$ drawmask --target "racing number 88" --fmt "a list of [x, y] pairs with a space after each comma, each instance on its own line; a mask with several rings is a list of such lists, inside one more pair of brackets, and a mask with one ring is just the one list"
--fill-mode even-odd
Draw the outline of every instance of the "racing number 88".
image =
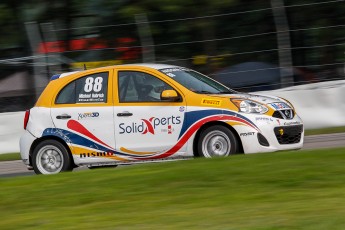
[[88, 77], [85, 81], [84, 91], [87, 92], [91, 92], [93, 90], [94, 92], [98, 92], [102, 90], [102, 86], [103, 78], [101, 77], [96, 77], [95, 79], [92, 77]]

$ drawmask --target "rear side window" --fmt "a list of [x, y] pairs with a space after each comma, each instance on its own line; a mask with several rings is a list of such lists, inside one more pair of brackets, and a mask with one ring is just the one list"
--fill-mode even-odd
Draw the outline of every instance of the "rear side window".
[[74, 81], [65, 86], [59, 93], [56, 99], [55, 104], [64, 104], [87, 103], [107, 103], [108, 77], [108, 72], [104, 73], [98, 73], [90, 75], [85, 76]]

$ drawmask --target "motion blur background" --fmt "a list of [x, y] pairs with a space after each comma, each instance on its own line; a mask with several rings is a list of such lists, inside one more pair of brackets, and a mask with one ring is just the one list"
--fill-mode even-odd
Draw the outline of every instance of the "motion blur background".
[[179, 65], [195, 69], [216, 79], [231, 87], [241, 91], [271, 90], [301, 84], [345, 79], [344, 57], [345, 53], [345, 2], [341, 0], [328, 1], [296, 0], [186, 0], [53, 0], [49, 1], [31, 0], [22, 1], [16, 0], [2, 0], [0, 4], [0, 112], [24, 111], [32, 106], [52, 75], [68, 71], [83, 69], [84, 64], [89, 68], [118, 64], [145, 62], [154, 62]]

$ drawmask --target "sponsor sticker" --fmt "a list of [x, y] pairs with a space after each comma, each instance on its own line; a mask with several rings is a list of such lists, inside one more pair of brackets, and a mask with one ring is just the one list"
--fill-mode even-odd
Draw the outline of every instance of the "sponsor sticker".
[[165, 74], [172, 78], [174, 78], [176, 75], [172, 73], [169, 73]]
[[274, 121], [273, 118], [263, 117], [256, 117], [255, 119], [256, 121], [260, 121], [273, 122]]
[[119, 134], [131, 134], [136, 133], [147, 134], [151, 134], [155, 135], [157, 129], [167, 133], [170, 134], [174, 131], [174, 129], [172, 125], [177, 125], [181, 124], [181, 117], [179, 116], [171, 116], [169, 117], [162, 117], [160, 118], [156, 117], [152, 117], [148, 119], [141, 119], [141, 121], [134, 122], [128, 123], [120, 123], [118, 127], [119, 129]]
[[276, 110], [278, 110], [291, 109], [290, 106], [289, 107], [286, 103], [282, 102], [278, 102], [274, 103], [269, 104]]
[[240, 133], [240, 136], [245, 136], [243, 137], [252, 136], [256, 133], [254, 132], [248, 132], [246, 133]]
[[99, 117], [99, 113], [97, 112], [86, 112], [84, 113], [78, 113], [78, 120], [80, 120], [86, 118], [94, 118]]
[[176, 130], [171, 126], [173, 125], [168, 125], [167, 128], [165, 128], [161, 129], [162, 134], [163, 133], [171, 134]]
[[161, 69], [160, 71], [168, 75], [169, 76], [171, 76], [166, 73], [170, 73], [180, 71], [184, 71], [188, 69], [185, 68], [169, 68], [165, 69]]
[[284, 129], [282, 128], [280, 130], [279, 128], [279, 133], [282, 137], [284, 134]]
[[201, 104], [208, 105], [217, 106], [221, 106], [221, 100], [213, 99], [202, 98]]
[[115, 155], [114, 153], [110, 152], [88, 152], [84, 153], [80, 153], [80, 158], [95, 157], [110, 157]]
[[292, 122], [284, 122], [284, 125], [298, 125], [302, 123], [298, 121], [294, 121]]

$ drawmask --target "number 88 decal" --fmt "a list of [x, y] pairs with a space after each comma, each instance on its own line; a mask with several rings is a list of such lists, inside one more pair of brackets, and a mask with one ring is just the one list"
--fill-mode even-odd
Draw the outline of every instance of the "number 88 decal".
[[87, 77], [85, 81], [84, 91], [87, 92], [92, 92], [90, 91], [96, 92], [100, 92], [102, 90], [102, 86], [103, 78], [101, 77], [96, 77], [95, 79], [92, 77]]

